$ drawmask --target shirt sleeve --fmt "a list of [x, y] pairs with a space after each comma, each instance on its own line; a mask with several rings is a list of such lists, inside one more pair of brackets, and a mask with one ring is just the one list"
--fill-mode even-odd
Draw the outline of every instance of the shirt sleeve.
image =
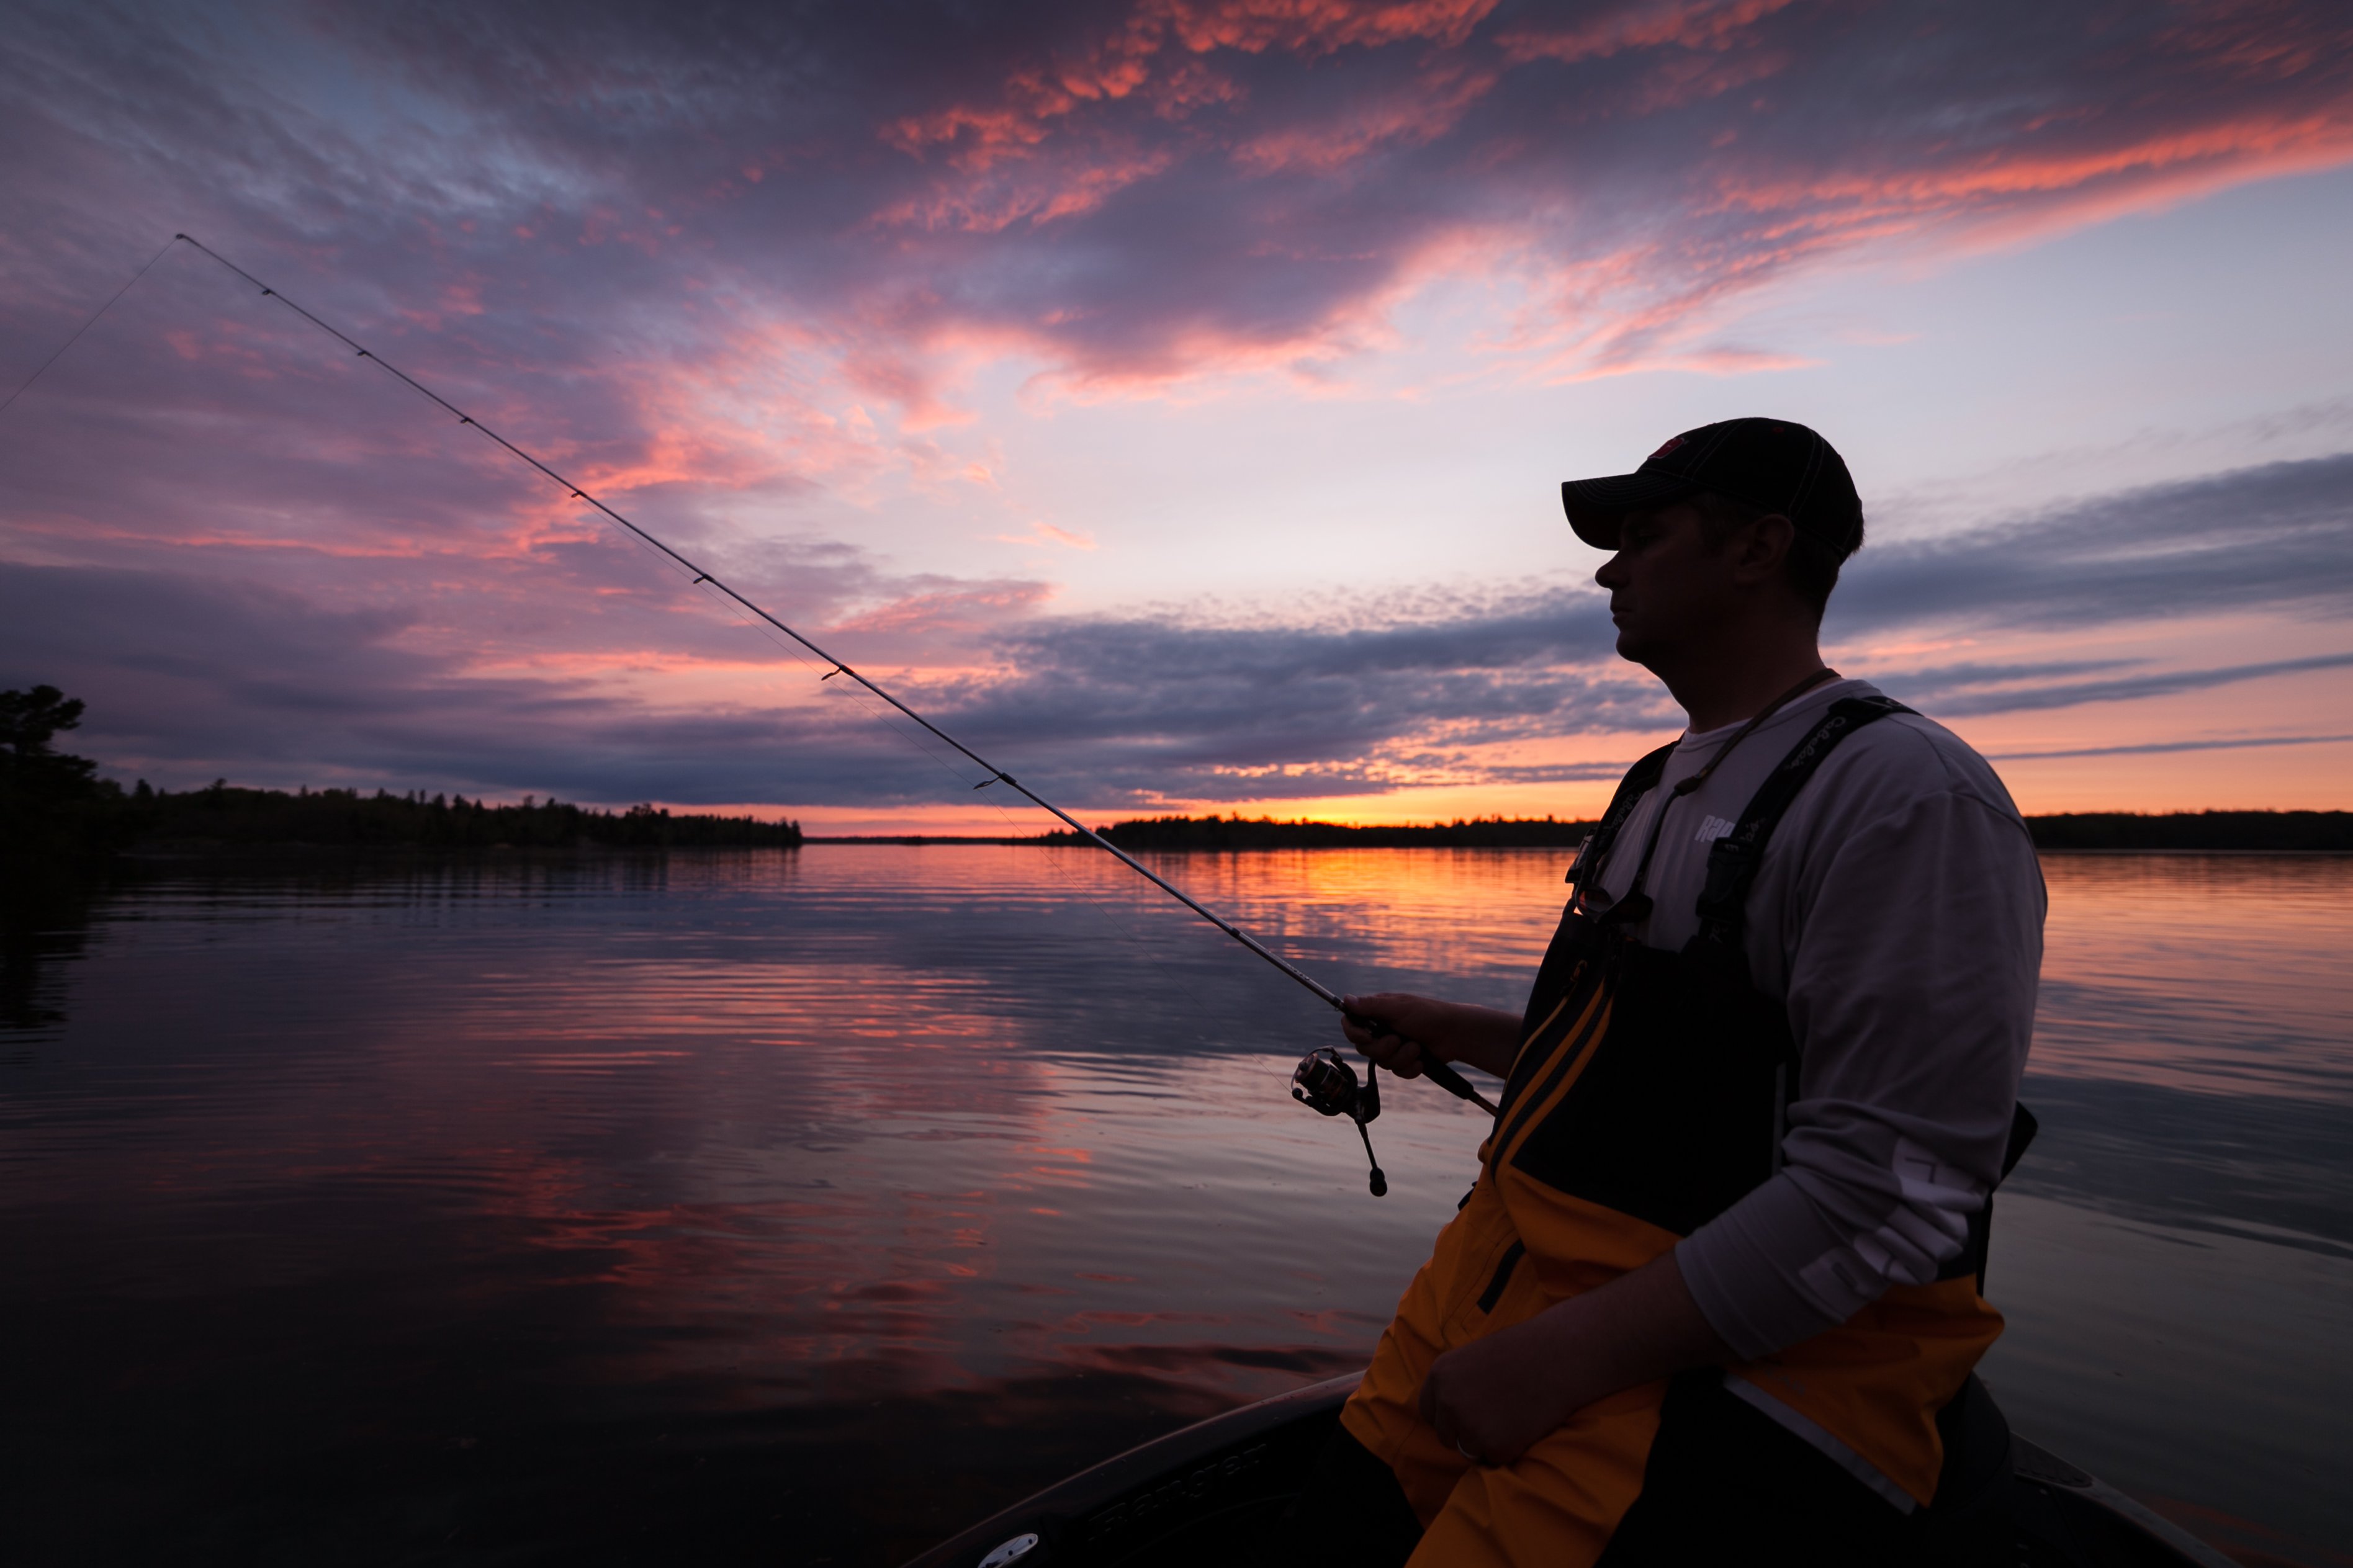
[[1895, 1284], [1930, 1282], [1965, 1244], [1968, 1221], [1997, 1182], [2031, 1036], [2041, 952], [2044, 891], [2030, 838], [2017, 816], [1966, 791], [1925, 794], [1841, 842], [1807, 904], [1788, 973], [1788, 1014], [1801, 1057], [1779, 1172], [1679, 1245], [1677, 1261], [1703, 1315], [1743, 1359], [1757, 1359], [1843, 1322]]

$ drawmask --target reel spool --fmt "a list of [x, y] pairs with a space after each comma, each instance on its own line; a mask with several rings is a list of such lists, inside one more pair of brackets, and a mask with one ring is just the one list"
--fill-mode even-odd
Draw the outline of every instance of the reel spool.
[[1326, 1117], [1345, 1116], [1354, 1123], [1363, 1142], [1369, 1166], [1368, 1189], [1375, 1197], [1385, 1196], [1388, 1185], [1371, 1148], [1366, 1124], [1378, 1116], [1380, 1110], [1376, 1072], [1368, 1068], [1366, 1080], [1360, 1084], [1353, 1068], [1335, 1048], [1324, 1047], [1309, 1052], [1299, 1060], [1292, 1078], [1292, 1097]]

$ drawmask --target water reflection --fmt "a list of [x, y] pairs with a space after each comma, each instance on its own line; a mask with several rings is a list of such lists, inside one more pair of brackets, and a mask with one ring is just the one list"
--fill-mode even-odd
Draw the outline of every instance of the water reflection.
[[2131, 1489], [2147, 1502], [2253, 1563], [2340, 1564], [2353, 1538], [2353, 1512], [2342, 1487], [2343, 1457], [2353, 1449], [2347, 1332], [2353, 1328], [2353, 1262], [2333, 1256], [2015, 1194], [2000, 1200], [1989, 1289], [2010, 1324], [1982, 1369], [2012, 1421], [2038, 1440]]
[[2045, 861], [2052, 900], [2046, 966], [2028, 1093], [2050, 1130], [2017, 1178], [2017, 1187], [2126, 1215], [2353, 1258], [2353, 1029], [2347, 1022], [2353, 994], [2343, 955], [2353, 949], [2353, 863], [2327, 857], [2054, 856]]
[[2042, 1008], [2033, 1050], [2036, 1073], [2147, 1083], [2205, 1093], [2272, 1095], [2353, 1102], [2353, 1031], [2347, 1028], [2346, 954], [2353, 950], [2353, 874], [2341, 856], [2063, 855], [2044, 858], [2051, 900]]
[[63, 1022], [64, 968], [81, 952], [93, 910], [111, 886], [107, 879], [43, 867], [10, 864], [0, 876], [0, 1060], [5, 1060], [13, 1035], [56, 1026]]
[[[12, 1561], [128, 1559], [197, 1537], [230, 1554], [487, 1559], [544, 1546], [571, 1560], [895, 1560], [1030, 1486], [1211, 1408], [1357, 1365], [1469, 1175], [1478, 1117], [1426, 1088], [1398, 1089], [1374, 1131], [1393, 1195], [1368, 1200], [1355, 1140], [1283, 1097], [1290, 1058], [1330, 1030], [1324, 1008], [1091, 854], [1026, 847], [858, 848], [161, 874], [98, 905], [83, 939], [54, 947], [13, 1024], [0, 1102], [0, 1208], [16, 1266], [0, 1282], [11, 1410]], [[2347, 933], [2341, 864], [2054, 860], [2051, 979], [2033, 1095], [2049, 1126], [2003, 1218], [1996, 1288], [2033, 1377], [2004, 1398], [2065, 1412], [2094, 1436], [2125, 1412], [2037, 1324], [2081, 1324], [2052, 1214], [2190, 1236], [2309, 1261], [2299, 1292], [2353, 1236], [2344, 1168], [2344, 984], [2327, 965]], [[1336, 987], [1395, 984], [1514, 1005], [1556, 912], [1562, 856], [1532, 852], [1366, 851], [1179, 858], [1176, 871]], [[2324, 1532], [2283, 1488], [2184, 1483], [2129, 1447], [2084, 1458], [2171, 1498]], [[2201, 1410], [2131, 1420], [2196, 1452], [2221, 1394], [2200, 1386]], [[2342, 1390], [2343, 1352], [2304, 1370], [2306, 1388]], [[2249, 1325], [2199, 1322], [2195, 1332], [2242, 1344]]]

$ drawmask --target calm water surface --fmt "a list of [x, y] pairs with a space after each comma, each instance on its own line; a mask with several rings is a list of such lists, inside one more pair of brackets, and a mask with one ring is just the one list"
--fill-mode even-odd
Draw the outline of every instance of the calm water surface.
[[[1392, 1194], [1368, 1198], [1356, 1140], [1284, 1098], [1291, 1059], [1331, 1033], [1321, 1007], [1089, 853], [1020, 847], [811, 847], [799, 852], [158, 871], [78, 905], [14, 915], [0, 1000], [0, 1372], [7, 1409], [0, 1551], [8, 1562], [476, 1563], [795, 1562], [887, 1564], [1081, 1464], [1230, 1404], [1357, 1367], [1471, 1175], [1480, 1119], [1424, 1086], [1393, 1086], [1374, 1134]], [[2353, 862], [2320, 858], [2052, 858], [2050, 952], [2030, 1098], [2046, 1131], [2000, 1201], [1989, 1289], [2011, 1323], [1985, 1371], [2016, 1426], [2255, 1563], [2353, 1563]], [[1412, 987], [1516, 1007], [1557, 910], [1560, 854], [1404, 850], [1176, 857], [1173, 874], [1340, 988]]]

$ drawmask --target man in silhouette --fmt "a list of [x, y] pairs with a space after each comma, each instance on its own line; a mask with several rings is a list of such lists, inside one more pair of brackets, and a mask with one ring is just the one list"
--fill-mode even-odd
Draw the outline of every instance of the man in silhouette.
[[2027, 829], [1993, 770], [1954, 734], [1822, 663], [1818, 628], [1842, 562], [1862, 542], [1863, 513], [1844, 462], [1815, 431], [1783, 420], [1736, 419], [1677, 435], [1630, 474], [1564, 484], [1564, 507], [1579, 539], [1611, 554], [1599, 569], [1622, 657], [1655, 673], [1690, 720], [1680, 740], [1637, 763], [1571, 872], [1572, 900], [1521, 1014], [1397, 993], [1347, 998], [1349, 1039], [1381, 1066], [1409, 1078], [1430, 1058], [1480, 1067], [1507, 1082], [1475, 1184], [1408, 1291], [1291, 1527], [1301, 1552], [1352, 1563], [1604, 1564], [1906, 1562], [1926, 1548], [1969, 1371], [2001, 1327], [1978, 1293], [1989, 1195], [2032, 1125], [2016, 1110], [2040, 963], [2043, 890]]

